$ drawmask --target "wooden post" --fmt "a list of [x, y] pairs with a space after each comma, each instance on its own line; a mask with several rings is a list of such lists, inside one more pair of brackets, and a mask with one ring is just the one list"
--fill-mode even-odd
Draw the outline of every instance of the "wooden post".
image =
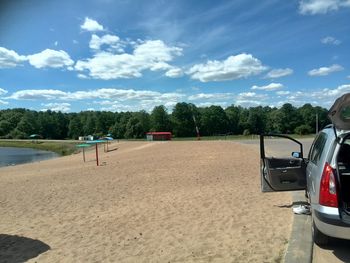
[[83, 160], [85, 163], [85, 147], [83, 147]]
[[99, 165], [98, 152], [98, 143], [95, 144], [96, 148], [96, 163], [98, 167]]

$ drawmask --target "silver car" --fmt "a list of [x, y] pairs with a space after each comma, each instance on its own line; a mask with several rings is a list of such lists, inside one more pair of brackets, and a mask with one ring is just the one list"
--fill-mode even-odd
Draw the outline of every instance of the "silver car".
[[306, 190], [306, 195], [310, 204], [312, 219], [312, 233], [314, 242], [319, 245], [326, 245], [330, 237], [345, 239], [350, 239], [350, 92], [337, 99], [327, 115], [333, 123], [321, 130], [314, 140], [306, 159], [303, 155], [303, 145], [298, 141], [288, 136], [274, 134], [273, 136], [288, 138], [298, 145], [300, 150], [292, 153], [291, 157], [286, 158], [266, 157], [265, 152], [265, 137], [271, 135], [260, 135], [260, 142], [261, 164], [261, 186], [262, 192], [301, 190]]

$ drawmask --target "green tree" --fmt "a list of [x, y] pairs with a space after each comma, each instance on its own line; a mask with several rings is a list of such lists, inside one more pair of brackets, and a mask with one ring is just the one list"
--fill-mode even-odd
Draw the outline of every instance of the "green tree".
[[149, 114], [144, 111], [140, 111], [133, 114], [133, 115], [128, 121], [126, 125], [125, 137], [128, 138], [144, 138], [147, 131], [148, 133], [150, 126], [150, 119]]
[[204, 135], [227, 134], [228, 124], [228, 120], [227, 116], [225, 112], [221, 106], [214, 106], [213, 104], [213, 106], [202, 108], [200, 112], [201, 114], [201, 119], [200, 117], [201, 125], [201, 133]]
[[27, 137], [32, 134], [38, 132], [37, 129], [37, 125], [35, 113], [30, 111], [27, 111], [22, 117], [18, 124], [17, 125], [16, 129], [20, 132], [22, 132]]
[[239, 134], [240, 132], [239, 127], [240, 115], [241, 107], [236, 107], [238, 106], [231, 105], [225, 109], [225, 111], [228, 121], [228, 131], [234, 134]]
[[171, 125], [170, 118], [167, 112], [165, 107], [162, 105], [154, 107], [150, 116], [151, 120], [151, 130], [154, 131], [171, 131]]
[[78, 115], [74, 114], [71, 118], [69, 124], [68, 132], [68, 136], [73, 139], [78, 139], [78, 137], [83, 135], [82, 132], [82, 124]]
[[260, 105], [259, 107], [249, 108], [249, 113], [247, 121], [248, 126], [251, 134], [260, 134], [264, 132], [266, 127], [266, 118], [265, 111]]
[[195, 124], [194, 121], [193, 117], [194, 115], [198, 123], [199, 121], [197, 107], [196, 109], [195, 105], [182, 102], [183, 103], [178, 103], [176, 104], [172, 113], [171, 117], [173, 128], [174, 135], [178, 137], [184, 137], [195, 136], [196, 134]]

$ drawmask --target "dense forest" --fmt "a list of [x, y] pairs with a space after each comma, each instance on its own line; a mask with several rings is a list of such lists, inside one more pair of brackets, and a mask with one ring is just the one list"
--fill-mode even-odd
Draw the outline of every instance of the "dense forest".
[[265, 107], [260, 106], [247, 108], [232, 105], [224, 109], [220, 106], [198, 107], [189, 103], [182, 102], [176, 105], [170, 114], [164, 106], [157, 106], [149, 113], [145, 111], [130, 112], [85, 111], [78, 113], [67, 113], [48, 111], [40, 112], [24, 109], [8, 109], [0, 111], [0, 138], [12, 138], [23, 139], [32, 134], [40, 134], [43, 138], [52, 139], [76, 139], [80, 136], [89, 135], [103, 136], [109, 133], [115, 138], [144, 138], [147, 131], [171, 131], [175, 137], [187, 137], [196, 136], [196, 126], [198, 127], [201, 136], [205, 136], [229, 134], [258, 134], [265, 132], [306, 134], [315, 133], [316, 125], [316, 113], [320, 129], [328, 123], [326, 108], [314, 107], [309, 103], [297, 108], [287, 102], [281, 108]]

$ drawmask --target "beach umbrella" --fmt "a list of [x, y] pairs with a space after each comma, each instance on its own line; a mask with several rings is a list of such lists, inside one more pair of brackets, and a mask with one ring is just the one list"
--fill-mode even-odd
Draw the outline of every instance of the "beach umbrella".
[[85, 143], [87, 144], [91, 144], [91, 145], [95, 144], [96, 156], [96, 163], [98, 167], [99, 165], [98, 150], [98, 144], [100, 143], [104, 143], [107, 141], [103, 140], [92, 140], [94, 141], [89, 141]]
[[107, 152], [108, 152], [108, 142], [112, 140], [113, 140], [113, 138], [109, 136], [108, 136], [101, 138], [101, 139], [106, 141], [105, 145], [107, 146], [107, 150], [105, 146], [104, 148], [104, 151]]
[[76, 147], [81, 148], [82, 148], [83, 152], [83, 160], [85, 163], [85, 148], [87, 147], [91, 147], [91, 144], [87, 144], [86, 143], [82, 144], [76, 145]]
[[39, 138], [42, 137], [38, 134], [32, 134], [28, 137], [31, 139]]

